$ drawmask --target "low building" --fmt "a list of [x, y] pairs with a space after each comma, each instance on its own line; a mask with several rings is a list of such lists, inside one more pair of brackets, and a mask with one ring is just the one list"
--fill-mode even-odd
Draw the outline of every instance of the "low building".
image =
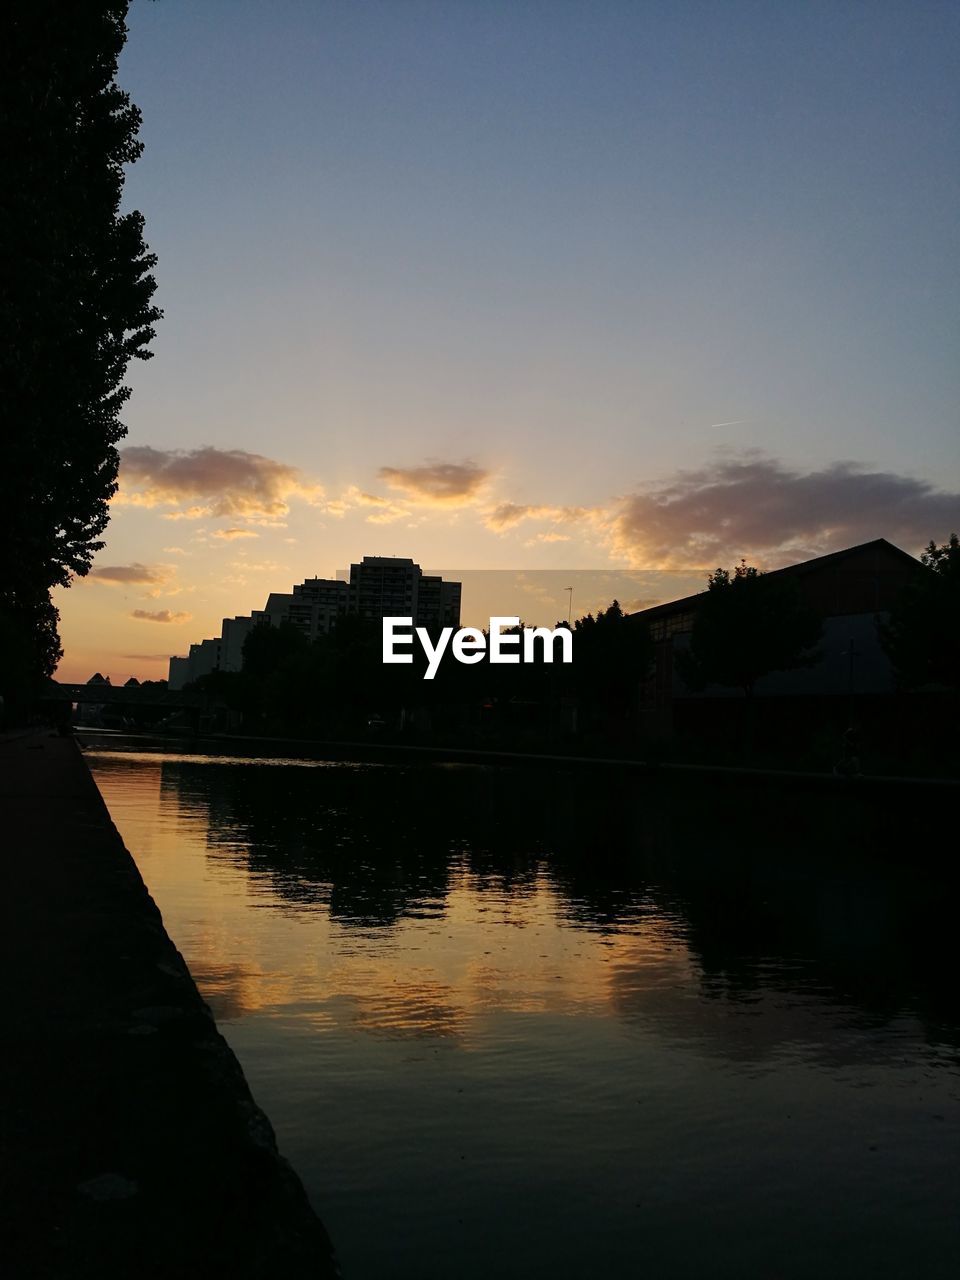
[[190, 646], [188, 658], [190, 666], [190, 679], [195, 680], [221, 668], [222, 640], [218, 637], [206, 639]]
[[190, 680], [190, 666], [188, 657], [182, 656], [174, 656], [169, 659], [168, 682], [168, 690], [173, 691], [181, 691]]
[[[880, 644], [876, 621], [888, 614], [906, 586], [924, 571], [918, 560], [886, 540], [876, 540], [770, 572], [770, 576], [793, 582], [802, 601], [821, 618], [823, 628], [816, 663], [809, 667], [769, 674], [758, 681], [754, 692], [761, 697], [831, 697], [890, 693], [894, 686], [890, 663]], [[739, 690], [714, 685], [694, 692], [685, 686], [676, 669], [676, 654], [689, 645], [696, 613], [705, 591], [628, 615], [631, 623], [647, 626], [654, 645], [654, 669], [642, 692], [641, 708], [648, 713], [658, 713], [661, 728], [670, 727], [672, 707], [685, 700], [739, 697]]]
[[243, 646], [247, 636], [256, 624], [253, 616], [236, 616], [223, 619], [221, 634], [221, 648], [220, 661], [221, 669], [232, 672], [240, 672], [243, 664]]

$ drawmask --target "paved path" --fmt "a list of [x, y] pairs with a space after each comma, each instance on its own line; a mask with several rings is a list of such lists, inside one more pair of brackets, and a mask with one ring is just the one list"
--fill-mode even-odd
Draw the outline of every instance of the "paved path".
[[252, 1100], [238, 1063], [218, 1031], [106, 811], [105, 805], [73, 740], [42, 734], [0, 737], [0, 946], [4, 994], [0, 1040], [0, 1267], [5, 1277], [69, 1280], [138, 1280], [142, 1277], [329, 1277], [337, 1274], [327, 1237], [292, 1169], [279, 1157], [270, 1123]]

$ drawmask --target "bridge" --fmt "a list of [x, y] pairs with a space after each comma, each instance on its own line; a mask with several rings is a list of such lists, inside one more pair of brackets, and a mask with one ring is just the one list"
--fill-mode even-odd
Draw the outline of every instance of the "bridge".
[[154, 707], [204, 709], [211, 705], [211, 699], [198, 692], [182, 690], [171, 691], [164, 685], [110, 685], [105, 683], [85, 684], [71, 684], [50, 680], [43, 696], [44, 701], [67, 701], [80, 704], [136, 706], [141, 708]]

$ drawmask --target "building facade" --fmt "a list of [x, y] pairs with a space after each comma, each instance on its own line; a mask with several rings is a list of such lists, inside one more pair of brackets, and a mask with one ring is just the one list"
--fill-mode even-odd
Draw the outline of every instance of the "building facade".
[[[876, 620], [888, 614], [907, 585], [926, 571], [917, 559], [882, 538], [771, 572], [769, 576], [791, 580], [801, 600], [821, 619], [822, 633], [814, 665], [785, 672], [772, 672], [757, 682], [755, 693], [762, 697], [816, 697], [869, 695], [892, 692], [894, 685], [890, 663], [880, 644]], [[630, 622], [647, 627], [654, 646], [653, 670], [641, 693], [641, 708], [648, 713], [657, 713], [666, 728], [672, 707], [687, 700], [739, 697], [739, 690], [714, 685], [695, 692], [686, 687], [676, 669], [676, 655], [689, 645], [698, 604], [704, 592], [630, 614]]]
[[395, 557], [364, 557], [362, 561], [350, 566], [348, 612], [376, 621], [389, 616], [412, 617], [415, 626], [437, 629], [447, 626], [459, 627], [462, 583], [445, 581], [440, 577], [424, 575], [419, 565], [411, 559]]
[[295, 625], [311, 642], [330, 633], [341, 616], [356, 615], [378, 623], [385, 616], [410, 616], [416, 625], [436, 630], [445, 626], [459, 627], [462, 584], [425, 574], [412, 559], [397, 557], [366, 557], [350, 566], [349, 578], [326, 579], [309, 577], [286, 593], [270, 593], [263, 609], [249, 615], [223, 619], [221, 635], [190, 646], [189, 656], [170, 657], [168, 687], [175, 691], [216, 669], [238, 673], [243, 667], [243, 644], [255, 626]]

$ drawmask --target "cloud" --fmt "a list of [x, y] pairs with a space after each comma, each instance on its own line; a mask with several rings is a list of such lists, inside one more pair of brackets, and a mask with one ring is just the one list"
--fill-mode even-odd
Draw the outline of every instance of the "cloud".
[[289, 500], [296, 497], [315, 504], [322, 495], [322, 487], [308, 481], [298, 469], [261, 455], [241, 450], [224, 450], [208, 447], [191, 450], [160, 450], [147, 446], [134, 446], [121, 450], [120, 490], [114, 502], [147, 507], [169, 506], [177, 509], [167, 514], [172, 518], [233, 517], [275, 521], [289, 512]]
[[526, 544], [586, 538], [635, 569], [666, 570], [709, 569], [745, 558], [762, 567], [772, 568], [883, 537], [914, 553], [932, 538], [941, 539], [960, 526], [960, 495], [937, 490], [930, 482], [869, 468], [847, 461], [807, 472], [758, 453], [735, 455], [721, 454], [711, 466], [681, 472], [597, 506], [501, 503], [483, 511], [484, 525], [496, 533], [507, 533], [526, 523], [553, 526], [530, 535]]
[[[417, 467], [407, 468], [381, 467], [378, 474], [391, 488], [401, 492], [408, 501], [417, 505], [450, 507], [472, 504], [476, 499], [492, 474], [487, 470], [468, 462], [462, 464], [434, 462]], [[369, 499], [377, 500], [374, 495], [364, 495]]]
[[960, 495], [938, 491], [928, 482], [892, 473], [866, 470], [851, 462], [841, 462], [807, 473], [760, 455], [722, 460], [710, 468], [678, 472], [671, 479], [619, 499], [604, 522], [609, 548], [640, 568], [725, 565], [744, 557], [762, 567], [774, 567], [882, 537], [915, 552], [932, 537], [941, 539], [960, 524]]
[[527, 519], [537, 518], [534, 513], [538, 511], [547, 512], [549, 508], [509, 503], [502, 503], [487, 514], [485, 523], [491, 528], [498, 531], [503, 531], [513, 527]]
[[556, 531], [538, 532], [524, 544], [529, 547], [540, 544], [550, 544], [571, 541], [572, 535], [561, 533]]
[[112, 584], [161, 586], [170, 580], [175, 571], [172, 566], [150, 566], [135, 562], [127, 565], [96, 566], [90, 570], [89, 578]]
[[234, 540], [242, 538], [256, 538], [260, 534], [250, 529], [233, 527], [231, 528], [214, 530], [212, 537], [223, 540]]
[[547, 521], [555, 523], [574, 523], [596, 515], [592, 509], [584, 507], [542, 505], [524, 505], [507, 502], [500, 504], [485, 514], [485, 522], [487, 527], [497, 532], [504, 532], [515, 527], [525, 521]]
[[365, 517], [366, 523], [385, 524], [409, 517], [411, 513], [409, 506], [398, 500], [364, 491], [352, 484], [336, 499], [325, 504], [325, 513], [340, 518], [355, 508], [372, 508], [372, 512]]
[[190, 620], [192, 616], [189, 612], [164, 610], [154, 611], [136, 609], [131, 612], [129, 616], [137, 620], [155, 623], [171, 624], [179, 624]]

